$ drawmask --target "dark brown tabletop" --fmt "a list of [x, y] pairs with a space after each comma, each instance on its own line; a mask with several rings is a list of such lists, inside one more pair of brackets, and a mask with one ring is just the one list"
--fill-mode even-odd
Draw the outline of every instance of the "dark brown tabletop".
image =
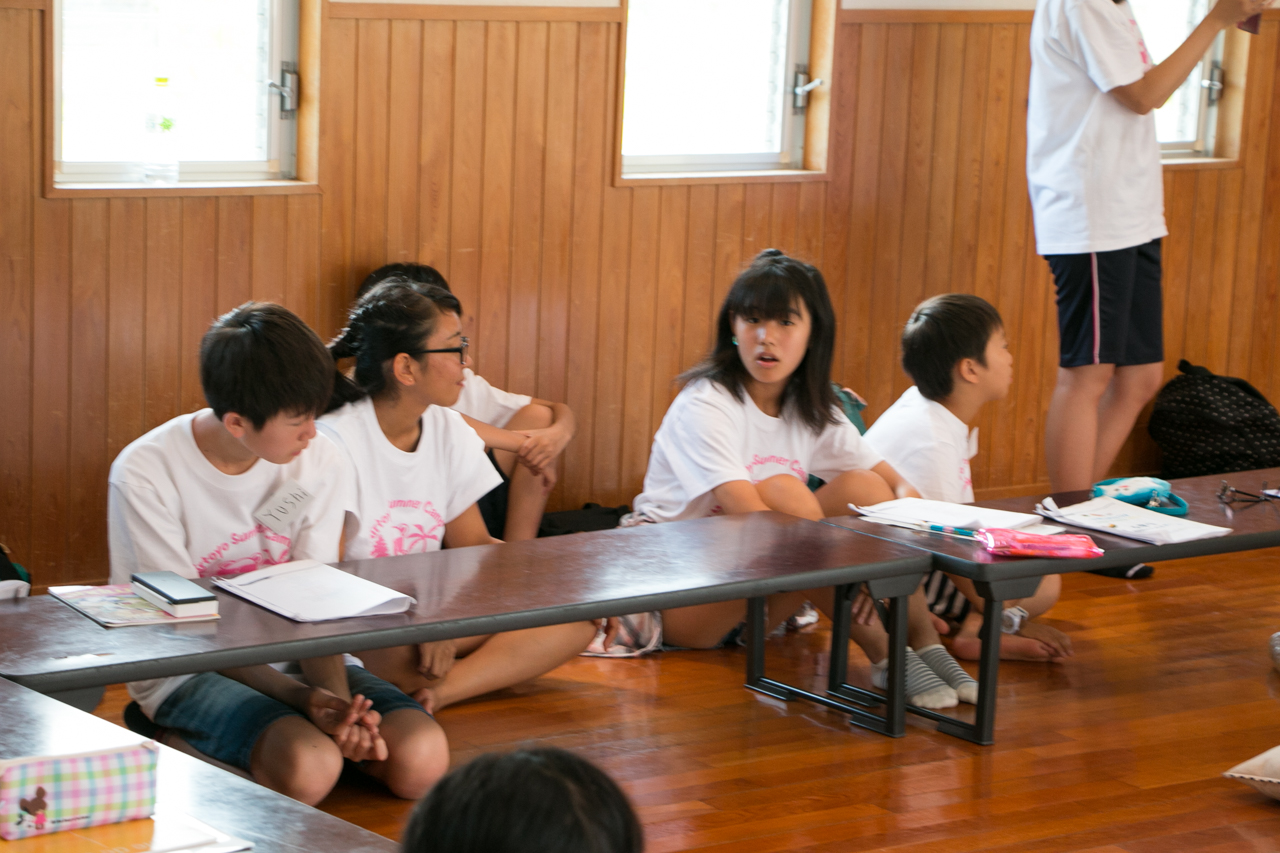
[[[1188, 502], [1187, 519], [1232, 529], [1226, 536], [1170, 545], [1156, 545], [1069, 526], [1069, 531], [1089, 534], [1106, 553], [1097, 559], [1047, 559], [992, 556], [973, 540], [871, 523], [849, 516], [829, 518], [825, 522], [879, 538], [928, 550], [948, 571], [982, 582], [1002, 581], [1047, 574], [1069, 572], [1280, 546], [1280, 501], [1225, 505], [1216, 498], [1223, 480], [1238, 489], [1258, 494], [1264, 483], [1280, 488], [1280, 468], [1175, 480], [1171, 483], [1174, 492]], [[979, 506], [1031, 513], [1041, 497], [1034, 496], [978, 502]], [[1054, 501], [1062, 508], [1090, 499], [1088, 491], [1053, 493]]]
[[[157, 811], [179, 811], [240, 839], [253, 842], [256, 853], [328, 853], [391, 853], [399, 849], [396, 843], [172, 749], [162, 746], [157, 769]], [[143, 741], [137, 734], [0, 678], [0, 760], [37, 755], [57, 755], [133, 745]]]
[[924, 552], [873, 537], [852, 536], [836, 527], [773, 512], [746, 514], [337, 564], [342, 568], [415, 597], [419, 603], [406, 614], [298, 624], [219, 590], [220, 621], [104, 629], [49, 595], [0, 603], [0, 676], [44, 692], [69, 691], [98, 685], [497, 632], [630, 613], [923, 573], [931, 561]]

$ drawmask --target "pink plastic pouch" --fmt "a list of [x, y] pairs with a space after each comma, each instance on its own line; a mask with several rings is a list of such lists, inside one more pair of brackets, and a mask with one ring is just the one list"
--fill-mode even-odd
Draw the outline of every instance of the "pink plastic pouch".
[[1046, 558], [1081, 559], [1101, 557], [1104, 553], [1088, 535], [1066, 534], [1044, 535], [999, 528], [984, 528], [975, 532], [975, 538], [982, 542], [989, 553], [1001, 556], [1041, 557]]

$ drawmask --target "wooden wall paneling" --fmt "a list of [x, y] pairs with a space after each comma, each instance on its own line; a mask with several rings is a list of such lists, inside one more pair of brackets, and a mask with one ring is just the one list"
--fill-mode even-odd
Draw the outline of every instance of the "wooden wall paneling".
[[1218, 172], [1218, 216], [1213, 224], [1212, 246], [1213, 260], [1206, 289], [1209, 294], [1207, 310], [1207, 336], [1203, 358], [1209, 369], [1219, 373], [1226, 373], [1231, 331], [1231, 317], [1235, 283], [1238, 245], [1235, 239], [1240, 230], [1243, 171], [1237, 169]]
[[320, 146], [319, 176], [325, 192], [322, 208], [321, 233], [322, 257], [320, 307], [320, 323], [322, 334], [334, 333], [344, 325], [343, 319], [357, 283], [351, 267], [353, 205], [355, 186], [355, 98], [357, 50], [357, 21], [326, 19], [322, 28], [322, 66]]
[[280, 196], [258, 196], [253, 199], [252, 266], [252, 295], [255, 300], [265, 301], [288, 305], [287, 294], [286, 242], [289, 231], [287, 199]]
[[576, 77], [576, 116], [574, 144], [573, 202], [567, 367], [568, 373], [564, 400], [574, 411], [579, 427], [578, 437], [565, 454], [563, 492], [576, 498], [593, 493], [595, 434], [595, 402], [600, 284], [604, 186], [612, 172], [612, 116], [609, 100], [613, 91], [609, 68], [616, 38], [615, 27], [605, 24], [582, 24], [579, 29]]
[[30, 503], [32, 534], [30, 557], [41, 584], [67, 580], [67, 538], [71, 520], [68, 496], [73, 474], [69, 469], [70, 409], [74, 402], [70, 399], [71, 251], [71, 202], [63, 200], [37, 200], [34, 219], [35, 233], [32, 357], [33, 374], [40, 379], [33, 383], [31, 415], [32, 419], [31, 457], [33, 474]]
[[1237, 264], [1227, 371], [1234, 376], [1242, 376], [1250, 372], [1253, 309], [1256, 290], [1261, 224], [1267, 166], [1267, 155], [1272, 113], [1272, 95], [1276, 80], [1277, 44], [1280, 25], [1266, 22], [1250, 47], [1248, 76], [1242, 122], [1240, 159], [1243, 171], [1240, 230], [1237, 239]]
[[165, 422], [179, 413], [179, 352], [181, 344], [181, 300], [182, 200], [178, 198], [155, 198], [147, 200], [146, 285], [145, 316], [146, 320], [145, 431]]
[[957, 24], [940, 25], [934, 122], [933, 157], [930, 187], [924, 297], [952, 291], [952, 229], [955, 204], [959, 148], [961, 97], [968, 27]]
[[[453, 107], [453, 160], [451, 172], [449, 282], [472, 320], [467, 334], [476, 337], [480, 289], [481, 195], [484, 164], [486, 68], [485, 49], [486, 23], [467, 21], [456, 23]], [[473, 367], [483, 343], [478, 340], [472, 352]]]
[[[1038, 415], [1036, 452], [1034, 456], [1036, 474], [1033, 482], [1048, 482], [1047, 464], [1044, 453], [1044, 416], [1048, 411], [1058, 371], [1059, 341], [1055, 300], [1054, 306], [1045, 311], [1042, 329], [1042, 338], [1046, 352], [1042, 357], [1041, 366], [1042, 373], [1039, 388], [1040, 403]], [[1033, 272], [1038, 271], [1042, 288], [1056, 297], [1052, 274], [1043, 258], [1031, 256], [1029, 262]]]
[[744, 192], [743, 226], [741, 238], [741, 266], [745, 267], [759, 252], [772, 247], [770, 227], [772, 218], [773, 186], [769, 184], [754, 183], [745, 185]]
[[643, 480], [652, 432], [650, 420], [656, 371], [655, 362], [661, 339], [656, 328], [656, 299], [659, 286], [659, 261], [663, 187], [642, 187], [633, 190], [629, 261], [627, 273], [625, 339], [623, 358], [622, 444], [619, 461], [620, 487], [627, 493]]
[[[684, 338], [684, 300], [688, 259], [690, 187], [663, 187], [660, 191], [660, 217], [657, 244], [654, 325], [651, 360], [653, 365], [648, 430], [643, 442], [643, 455], [647, 466], [651, 438], [658, 428], [673, 396], [674, 388], [672, 380], [683, 368], [681, 351]], [[639, 481], [643, 479], [644, 467], [639, 470]]]
[[806, 182], [798, 185], [797, 211], [796, 215], [797, 223], [794, 247], [795, 256], [822, 269], [823, 261], [824, 214], [828, 184], [824, 182]]
[[38, 95], [41, 76], [34, 57], [38, 55], [40, 12], [17, 9], [0, 9], [0, 365], [0, 399], [6, 400], [7, 422], [0, 434], [0, 539], [14, 551], [16, 561], [29, 560], [31, 552], [32, 515], [29, 502], [32, 485], [33, 383], [34, 200], [40, 184], [40, 160], [36, 142], [41, 118]]
[[630, 262], [632, 201], [635, 192], [655, 192], [651, 187], [641, 190], [607, 187], [604, 191], [602, 226], [601, 268], [599, 278], [598, 322], [596, 350], [597, 354], [595, 377], [592, 493], [600, 496], [603, 503], [611, 505], [630, 500], [624, 496], [625, 485], [621, 480], [621, 456], [626, 369], [625, 365], [628, 297], [628, 273]]
[[[1252, 328], [1253, 345], [1248, 376], [1266, 396], [1274, 400], [1280, 387], [1276, 378], [1276, 330], [1279, 325], [1277, 312], [1280, 307], [1280, 240], [1274, 236], [1280, 233], [1280, 142], [1271, 139], [1268, 147], [1259, 244], [1260, 248], [1258, 267], [1254, 320]], [[1271, 111], [1273, 116], [1280, 110], [1280, 86], [1272, 85]], [[1269, 31], [1275, 38], [1277, 24], [1269, 22]]]
[[248, 196], [236, 196], [218, 198], [215, 312], [219, 315], [253, 298], [253, 258], [254, 206], [253, 198]]
[[[1043, 436], [1042, 417], [1049, 402], [1041, 387], [1047, 383], [1051, 388], [1056, 379], [1057, 351], [1056, 312], [1052, 286], [1046, 282], [1047, 264], [1034, 251], [1034, 227], [1029, 210], [1024, 219], [1023, 240], [1026, 247], [1020, 268], [1010, 271], [1020, 284], [1023, 307], [1019, 324], [1015, 328], [1006, 317], [1006, 334], [1011, 337], [1015, 366], [1014, 383], [1010, 392], [1012, 399], [1004, 411], [1014, 427], [1011, 445], [1013, 458], [1010, 483], [1037, 483]], [[998, 453], [998, 445], [984, 441], [986, 459]]]
[[[876, 231], [882, 122], [888, 27], [882, 24], [862, 25], [860, 61], [857, 77], [858, 94], [856, 116], [849, 117], [856, 122], [853, 153], [851, 204], [848, 220], [848, 249], [844, 293], [844, 314], [840, 324], [844, 329], [844, 361], [841, 367], [843, 382], [865, 396], [871, 377], [868, 361], [874, 253], [877, 237]], [[869, 399], [872, 417], [885, 409], [886, 401]]]
[[1186, 320], [1187, 292], [1191, 262], [1196, 205], [1196, 172], [1172, 172], [1165, 176], [1166, 219], [1169, 235], [1162, 246], [1164, 321], [1164, 337], [1166, 352], [1166, 378], [1172, 374], [1167, 363], [1171, 358], [1174, 364], [1184, 351]]
[[912, 95], [914, 52], [914, 27], [895, 23], [887, 27], [882, 118], [880, 125], [880, 156], [877, 172], [875, 237], [864, 262], [870, 269], [868, 309], [861, 337], [866, 341], [867, 381], [858, 391], [881, 412], [892, 404], [901, 371], [896, 365], [897, 331], [900, 321], [896, 283], [901, 281], [901, 270], [904, 200]]
[[417, 260], [419, 241], [419, 192], [418, 169], [422, 122], [420, 113], [422, 101], [423, 24], [415, 20], [395, 20], [390, 23], [389, 46], [389, 77], [386, 98], [388, 105], [387, 197], [385, 262], [413, 262]]
[[285, 289], [285, 303], [318, 332], [323, 340], [328, 340], [330, 331], [320, 324], [318, 281], [320, 266], [319, 228], [321, 213], [321, 197], [314, 195], [286, 196]]
[[848, 273], [849, 218], [852, 199], [849, 191], [852, 175], [859, 88], [856, 84], [861, 60], [861, 39], [862, 29], [860, 25], [841, 25], [836, 27], [834, 49], [831, 129], [828, 154], [828, 176], [822, 222], [822, 246], [821, 267], [830, 292], [837, 321], [837, 338], [832, 370], [839, 382], [852, 381], [844, 376], [847, 354], [846, 342], [855, 332], [848, 322], [845, 307], [845, 289]]
[[540, 316], [545, 174], [547, 151], [547, 121], [549, 25], [544, 22], [518, 23], [514, 140], [511, 192], [510, 273], [508, 277], [508, 303], [503, 312], [506, 324], [501, 333], [506, 340], [506, 389], [535, 396], [537, 391], [539, 343], [542, 333], [539, 324]]
[[1195, 210], [1190, 238], [1191, 249], [1187, 273], [1185, 323], [1181, 349], [1176, 352], [1197, 364], [1204, 365], [1208, 347], [1209, 302], [1230, 294], [1211, 294], [1208, 288], [1212, 281], [1215, 264], [1214, 240], [1216, 233], [1215, 224], [1221, 214], [1219, 194], [1219, 172], [1206, 170], [1195, 174]]
[[966, 38], [961, 96], [960, 133], [958, 145], [955, 204], [953, 208], [951, 277], [946, 289], [955, 292], [974, 293], [975, 287], [978, 230], [981, 224], [981, 211], [984, 152], [984, 134], [987, 100], [990, 88], [992, 24], [970, 24], [966, 26]]
[[771, 185], [772, 197], [770, 208], [770, 222], [768, 243], [790, 255], [797, 256], [798, 207], [800, 183], [779, 183]]
[[[212, 197], [182, 199], [181, 286], [181, 328], [179, 349], [176, 355], [180, 364], [179, 391], [179, 412], [195, 411], [205, 405], [200, 381], [199, 360], [199, 345], [213, 318], [217, 316], [217, 267], [216, 263], [217, 235], [217, 199]], [[283, 197], [273, 197], [273, 201], [283, 202]]]
[[741, 184], [725, 184], [717, 187], [716, 229], [715, 244], [715, 263], [713, 279], [712, 317], [714, 318], [732, 283], [744, 265], [743, 240], [746, 199], [745, 186]]
[[[365, 275], [386, 262], [391, 227], [388, 216], [390, 184], [406, 182], [402, 176], [391, 177], [388, 169], [391, 140], [390, 118], [394, 109], [404, 106], [407, 93], [396, 92], [400, 99], [393, 104], [391, 98], [391, 22], [387, 20], [363, 20], [357, 22], [355, 86], [354, 190], [351, 227], [353, 236], [348, 288], [358, 285]], [[398, 247], [407, 237], [402, 233], [407, 226], [402, 219], [394, 227]], [[407, 213], [398, 204], [397, 213]]]
[[118, 198], [109, 200], [109, 236], [107, 268], [108, 293], [107, 298], [107, 458], [109, 462], [129, 443], [143, 433], [145, 357], [146, 231], [146, 200], [139, 198]]
[[[682, 335], [680, 365], [682, 371], [697, 363], [708, 351], [714, 339], [716, 318], [719, 306], [713, 303], [715, 265], [717, 188], [712, 185], [697, 185], [689, 189], [687, 254], [684, 279], [684, 305], [682, 313]], [[668, 390], [668, 403], [679, 390], [673, 384]]]
[[[421, 89], [418, 189], [419, 210], [418, 223], [419, 243], [416, 260], [436, 267], [452, 283], [450, 264], [452, 133], [454, 111], [455, 23], [448, 21], [424, 21], [422, 38]], [[474, 307], [464, 304], [464, 310]]]
[[109, 206], [107, 199], [88, 199], [71, 203], [70, 340], [68, 443], [67, 549], [61, 575], [75, 579], [94, 579], [106, 558], [105, 482], [107, 477], [107, 355]]

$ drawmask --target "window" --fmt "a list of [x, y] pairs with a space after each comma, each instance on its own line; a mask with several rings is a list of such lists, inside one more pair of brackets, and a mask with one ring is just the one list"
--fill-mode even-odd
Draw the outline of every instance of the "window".
[[623, 176], [788, 169], [802, 169], [805, 128], [805, 96], [798, 98], [793, 89], [808, 82], [811, 0], [630, 0], [628, 8], [621, 150]]
[[[54, 136], [55, 184], [108, 183], [174, 184], [179, 181], [257, 181], [294, 177], [297, 34], [297, 0], [58, 0], [54, 14], [55, 131]], [[291, 98], [282, 97], [280, 90], [291, 87]]]
[[[1222, 89], [1222, 63], [1224, 38], [1220, 35], [1209, 52], [1189, 77], [1164, 106], [1156, 111], [1157, 136], [1166, 157], [1212, 156], [1214, 152], [1218, 100]], [[1186, 38], [1209, 10], [1209, 0], [1130, 0], [1154, 62], [1159, 63], [1169, 56]]]

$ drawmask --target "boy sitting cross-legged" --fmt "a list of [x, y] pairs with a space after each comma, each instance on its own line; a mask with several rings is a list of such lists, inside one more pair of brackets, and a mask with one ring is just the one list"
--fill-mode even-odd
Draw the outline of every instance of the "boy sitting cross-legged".
[[[172, 419], [131, 443], [114, 461], [109, 476], [109, 536], [112, 583], [128, 583], [133, 572], [168, 570], [190, 578], [233, 575], [297, 559], [337, 560], [352, 476], [337, 448], [315, 429], [315, 416], [327, 406], [333, 386], [333, 362], [320, 339], [299, 318], [277, 304], [247, 303], [217, 319], [203, 338], [200, 351], [201, 381], [209, 408]], [[312, 805], [322, 800], [335, 784], [347, 758], [384, 783], [399, 797], [417, 799], [447, 770], [448, 750], [443, 731], [410, 696], [337, 656], [300, 661], [304, 681], [295, 680], [267, 664], [131, 683], [128, 690], [148, 718], [179, 735], [200, 753], [249, 772], [257, 782]], [[310, 493], [287, 519], [265, 522], [254, 516], [281, 488]]]
[[[1005, 398], [1012, 382], [1012, 362], [1000, 313], [984, 299], [968, 294], [941, 294], [918, 305], [902, 333], [903, 367], [915, 382], [868, 430], [866, 440], [927, 499], [970, 504], [974, 499], [969, 460], [977, 453], [977, 429], [970, 429], [984, 404]], [[1001, 656], [1008, 659], [1059, 660], [1072, 654], [1071, 640], [1061, 631], [1031, 619], [1047, 611], [1059, 599], [1060, 575], [1047, 575], [1032, 598], [1005, 603]], [[978, 660], [982, 643], [978, 636], [984, 603], [969, 580], [934, 570], [925, 583], [932, 612], [961, 623], [952, 645], [956, 657]]]

